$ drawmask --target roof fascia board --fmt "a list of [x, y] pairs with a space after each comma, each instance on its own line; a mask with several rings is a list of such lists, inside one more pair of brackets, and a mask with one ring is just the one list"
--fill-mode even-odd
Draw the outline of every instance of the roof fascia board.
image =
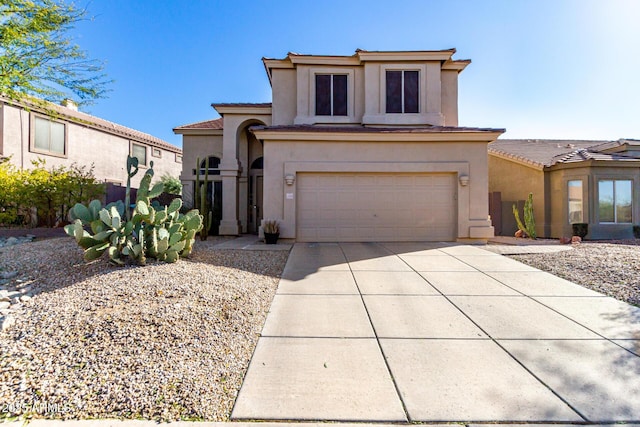
[[349, 66], [356, 66], [361, 64], [360, 58], [353, 56], [334, 56], [290, 55], [289, 58], [293, 66], [298, 64], [307, 65], [326, 65]]
[[488, 143], [498, 138], [504, 132], [498, 131], [472, 132], [424, 132], [426, 133], [412, 132], [403, 133], [397, 132], [321, 132], [288, 131], [257, 129], [252, 130], [258, 139], [269, 140], [296, 141], [324, 141], [347, 142], [366, 142], [370, 141], [391, 142], [481, 142]]
[[455, 52], [455, 48], [450, 50], [436, 51], [401, 51], [395, 52], [391, 51], [379, 52], [375, 52], [359, 51], [357, 54], [361, 61], [440, 61], [449, 61]]
[[445, 61], [442, 66], [443, 71], [444, 70], [455, 70], [459, 72], [463, 71], [471, 62], [471, 60], [451, 60], [449, 61]]
[[246, 107], [228, 106], [224, 106], [212, 104], [213, 108], [222, 116], [225, 114], [255, 115], [272, 115], [272, 107], [268, 107], [250, 106]]
[[223, 136], [223, 130], [217, 129], [196, 129], [192, 128], [190, 129], [186, 129], [174, 128], [173, 131], [175, 134], [186, 135], [218, 135]]

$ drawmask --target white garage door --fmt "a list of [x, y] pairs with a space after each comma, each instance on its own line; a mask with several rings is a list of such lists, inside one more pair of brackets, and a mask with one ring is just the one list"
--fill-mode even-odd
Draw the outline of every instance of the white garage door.
[[297, 179], [297, 241], [454, 241], [457, 222], [457, 208], [455, 178], [453, 174], [327, 173], [299, 173]]

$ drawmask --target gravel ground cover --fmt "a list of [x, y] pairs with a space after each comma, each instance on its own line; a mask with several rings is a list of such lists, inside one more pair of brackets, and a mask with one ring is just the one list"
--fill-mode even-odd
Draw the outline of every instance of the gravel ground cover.
[[0, 419], [14, 416], [56, 418], [139, 418], [163, 421], [180, 420], [227, 421], [289, 252], [213, 250], [214, 241], [197, 242], [192, 258], [174, 264], [154, 263], [147, 266], [112, 267], [103, 259], [86, 264], [74, 240], [66, 237], [34, 242], [0, 249], [0, 271], [19, 273], [0, 287], [6, 291], [18, 290], [31, 298], [12, 306], [15, 323], [0, 335]]
[[541, 270], [546, 271], [588, 288], [640, 307], [640, 240], [623, 240], [624, 241], [592, 242], [588, 241], [573, 246], [573, 250], [560, 252], [542, 254], [512, 255], [510, 257]]

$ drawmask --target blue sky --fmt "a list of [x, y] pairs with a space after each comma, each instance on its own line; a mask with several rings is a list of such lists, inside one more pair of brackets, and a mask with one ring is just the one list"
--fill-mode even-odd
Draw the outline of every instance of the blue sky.
[[369, 1], [299, 0], [287, 1], [157, 0], [93, 0], [86, 6], [92, 19], [78, 24], [72, 34], [74, 41], [92, 57], [106, 61], [107, 75], [115, 80], [108, 97], [86, 108], [86, 112], [148, 133], [180, 146], [182, 137], [173, 134], [172, 127], [217, 117], [211, 102], [270, 102], [270, 87], [261, 60], [263, 56], [281, 58], [290, 53], [352, 55], [357, 47], [366, 50], [435, 50], [456, 47], [456, 58], [474, 61], [460, 76], [459, 95], [460, 125], [507, 128], [506, 138], [619, 139], [640, 137], [640, 0], [521, 0], [488, 1], [460, 0]]

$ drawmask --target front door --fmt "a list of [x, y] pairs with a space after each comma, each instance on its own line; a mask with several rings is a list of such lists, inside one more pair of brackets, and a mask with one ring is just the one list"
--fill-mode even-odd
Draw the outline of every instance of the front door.
[[250, 179], [250, 189], [249, 212], [249, 231], [254, 234], [258, 234], [260, 225], [263, 217], [262, 211], [263, 203], [263, 175], [251, 174]]

